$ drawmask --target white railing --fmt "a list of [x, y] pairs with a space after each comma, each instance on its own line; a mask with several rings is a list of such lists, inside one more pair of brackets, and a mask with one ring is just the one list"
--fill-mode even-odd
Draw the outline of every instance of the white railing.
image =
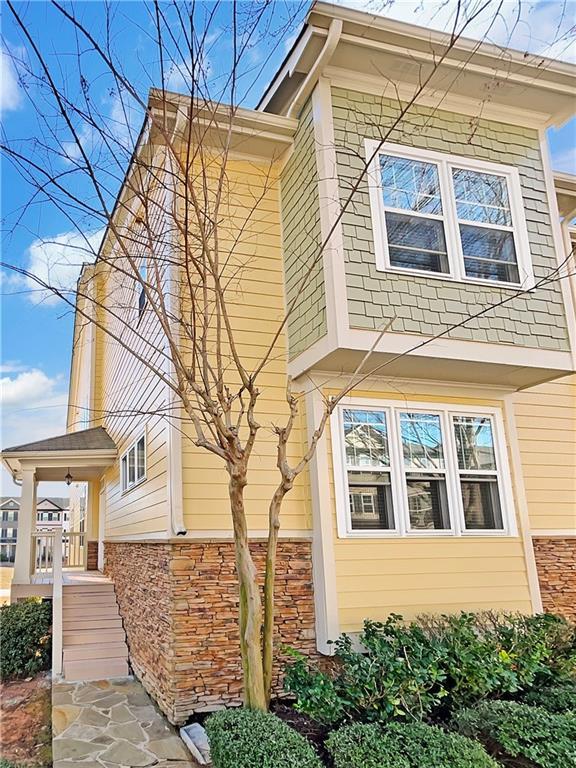
[[[86, 534], [79, 532], [63, 532], [61, 528], [53, 528], [49, 530], [37, 530], [32, 533], [32, 573], [37, 576], [52, 576], [57, 557], [60, 568], [86, 568]], [[55, 548], [58, 543], [58, 555]]]
[[55, 533], [53, 541], [53, 581], [52, 604], [52, 676], [57, 677], [62, 674], [63, 660], [63, 575], [62, 571], [63, 551], [63, 541], [62, 530], [58, 529]]

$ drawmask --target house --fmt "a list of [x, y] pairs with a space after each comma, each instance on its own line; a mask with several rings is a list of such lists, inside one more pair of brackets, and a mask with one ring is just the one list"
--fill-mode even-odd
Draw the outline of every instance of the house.
[[[15, 557], [20, 501], [19, 497], [0, 497], [0, 515], [2, 524], [0, 528], [0, 563], [14, 563]], [[54, 526], [61, 526], [63, 531], [67, 532], [70, 528], [69, 513], [69, 499], [60, 497], [45, 497], [38, 500], [36, 507], [36, 524], [37, 528], [47, 529]]]
[[[237, 109], [227, 174], [235, 189], [231, 207], [258, 200], [250, 226], [229, 235], [251, 258], [229, 312], [239, 332], [239, 353], [249, 356], [269, 344], [286, 305], [300, 295], [266, 376], [268, 418], [284, 418], [287, 375], [305, 392], [305, 413], [294, 434], [295, 454], [317, 425], [323, 397], [346, 383], [368, 352], [371, 373], [338, 407], [307, 471], [301, 475], [284, 505], [278, 564], [278, 630], [281, 640], [311, 654], [330, 654], [330, 641], [343, 632], [358, 633], [365, 618], [486, 609], [531, 612], [554, 610], [576, 618], [576, 337], [574, 268], [567, 265], [576, 201], [576, 178], [551, 172], [545, 129], [565, 122], [574, 111], [575, 66], [508, 51], [502, 68], [502, 50], [461, 39], [444, 57], [433, 78], [394, 130], [399, 112], [447, 45], [444, 34], [318, 2], [312, 8], [301, 33], [255, 110]], [[85, 536], [90, 567], [104, 572], [113, 585], [134, 671], [173, 722], [184, 722], [192, 712], [240, 700], [240, 682], [235, 620], [236, 587], [226, 474], [217, 458], [196, 446], [189, 421], [162, 418], [167, 409], [180, 414], [171, 390], [145, 365], [165, 344], [139, 290], [127, 288], [107, 267], [108, 237], [97, 263], [83, 267], [80, 283], [66, 435], [3, 450], [4, 465], [23, 483], [13, 596], [51, 593], [52, 583], [31, 573], [35, 487], [38, 480], [62, 480], [66, 473], [87, 485]], [[255, 557], [261, 564], [269, 501], [277, 482], [275, 442], [262, 433], [246, 496]], [[188, 99], [152, 90], [149, 109], [187, 115]], [[122, 307], [121, 317], [89, 323], [91, 295]], [[119, 225], [130, 225], [130, 167], [115, 214]], [[156, 151], [153, 133], [143, 132], [135, 157], [146, 158]], [[218, 108], [204, 142], [219, 142]], [[372, 158], [368, 176], [355, 185], [365, 158]], [[329, 242], [319, 263], [313, 258], [323, 240]], [[341, 209], [352, 187], [354, 203]]]

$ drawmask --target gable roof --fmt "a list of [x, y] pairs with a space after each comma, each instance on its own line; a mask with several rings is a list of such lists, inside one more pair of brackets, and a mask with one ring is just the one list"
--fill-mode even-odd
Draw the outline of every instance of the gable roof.
[[103, 427], [96, 427], [49, 438], [3, 449], [2, 454], [51, 451], [116, 451], [116, 445]]

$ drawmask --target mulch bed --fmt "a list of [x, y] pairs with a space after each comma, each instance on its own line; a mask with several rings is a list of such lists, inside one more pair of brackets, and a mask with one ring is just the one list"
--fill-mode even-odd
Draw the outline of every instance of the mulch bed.
[[17, 765], [24, 765], [33, 768], [51, 768], [52, 762], [51, 743], [52, 739], [51, 722], [51, 682], [49, 673], [43, 673], [33, 678], [0, 683], [0, 717], [2, 724], [0, 731], [0, 753], [4, 759]]
[[277, 716], [311, 742], [327, 766], [332, 764], [330, 756], [324, 746], [324, 742], [329, 734], [329, 730], [308, 716], [298, 712], [292, 708], [291, 704], [284, 700], [271, 701], [271, 711]]

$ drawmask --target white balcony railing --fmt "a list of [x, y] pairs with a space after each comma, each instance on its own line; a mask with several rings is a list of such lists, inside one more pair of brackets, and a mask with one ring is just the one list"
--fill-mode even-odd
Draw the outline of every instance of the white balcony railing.
[[63, 532], [61, 528], [55, 528], [51, 530], [37, 530], [32, 533], [32, 572], [34, 576], [53, 576], [56, 553], [55, 547], [56, 539], [60, 544], [59, 562], [61, 568], [86, 568], [86, 534], [79, 532]]

